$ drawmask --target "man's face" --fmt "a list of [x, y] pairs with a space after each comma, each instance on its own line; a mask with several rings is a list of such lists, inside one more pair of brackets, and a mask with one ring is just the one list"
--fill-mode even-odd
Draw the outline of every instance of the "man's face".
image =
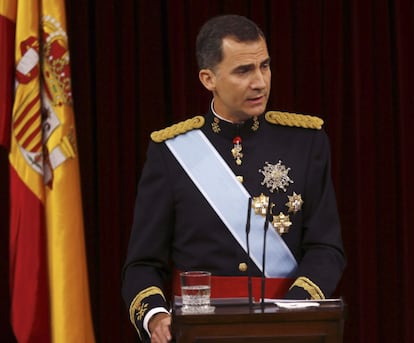
[[270, 60], [265, 41], [262, 39], [252, 42], [238, 42], [230, 38], [223, 39], [223, 60], [212, 70], [204, 70], [208, 75], [208, 80], [203, 81], [202, 77], [203, 69], [200, 73], [200, 78], [206, 88], [212, 91], [214, 96], [214, 108], [217, 113], [224, 118], [233, 122], [239, 122], [244, 121], [254, 116], [258, 116], [265, 111], [269, 95], [271, 79]]

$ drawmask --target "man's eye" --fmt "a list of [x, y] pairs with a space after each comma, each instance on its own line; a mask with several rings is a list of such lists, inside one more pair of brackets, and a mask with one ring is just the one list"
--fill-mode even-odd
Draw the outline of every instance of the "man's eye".
[[237, 70], [237, 73], [240, 74], [245, 74], [250, 70], [247, 68], [241, 68]]

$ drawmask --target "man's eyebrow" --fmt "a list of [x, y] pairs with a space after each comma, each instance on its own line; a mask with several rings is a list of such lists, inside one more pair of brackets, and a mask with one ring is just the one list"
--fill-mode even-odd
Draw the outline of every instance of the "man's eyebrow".
[[270, 64], [271, 60], [271, 57], [269, 57], [267, 58], [261, 62], [261, 65], [266, 64]]
[[[247, 71], [253, 69], [254, 69], [254, 63], [249, 63], [251, 64], [240, 65], [236, 66], [233, 70], [234, 72], [243, 71], [241, 70]], [[260, 67], [261, 66], [265, 64], [269, 64], [271, 60], [271, 58], [269, 57], [265, 59], [260, 63]]]
[[237, 72], [239, 71], [246, 70], [244, 71], [250, 70], [254, 68], [254, 64], [252, 63], [249, 64], [239, 65], [234, 68], [233, 71]]

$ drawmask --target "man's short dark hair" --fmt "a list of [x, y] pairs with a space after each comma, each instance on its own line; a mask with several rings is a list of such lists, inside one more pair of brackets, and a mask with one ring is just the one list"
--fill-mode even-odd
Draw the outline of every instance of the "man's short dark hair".
[[217, 64], [221, 62], [223, 57], [222, 48], [222, 42], [224, 38], [229, 37], [239, 42], [245, 42], [256, 41], [261, 38], [265, 39], [263, 32], [254, 22], [247, 18], [239, 15], [221, 15], [208, 20], [201, 28], [196, 41], [196, 56], [199, 69], [213, 69]]

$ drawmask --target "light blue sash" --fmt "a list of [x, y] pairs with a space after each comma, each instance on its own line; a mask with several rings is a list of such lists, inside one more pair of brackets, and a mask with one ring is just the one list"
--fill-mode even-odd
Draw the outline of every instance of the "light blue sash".
[[[250, 196], [248, 192], [236, 178], [234, 174], [210, 142], [200, 130], [193, 130], [166, 141], [166, 144], [186, 172], [241, 246], [247, 251], [245, 226], [246, 222], [248, 200]], [[265, 273], [266, 277], [290, 277], [297, 267], [297, 263], [290, 250], [276, 231], [270, 225], [267, 234], [266, 268]], [[262, 270], [262, 264], [264, 225], [264, 217], [257, 215], [252, 210], [251, 217], [251, 229], [249, 237], [251, 258], [260, 270]]]

